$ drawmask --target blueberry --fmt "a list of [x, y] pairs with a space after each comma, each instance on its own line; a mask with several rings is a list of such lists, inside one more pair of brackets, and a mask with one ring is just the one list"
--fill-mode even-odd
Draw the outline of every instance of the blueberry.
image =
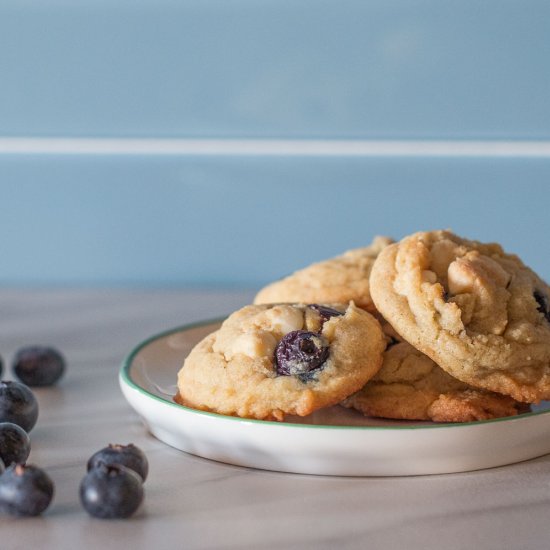
[[80, 499], [83, 506], [91, 516], [108, 519], [117, 518], [125, 518], [131, 516], [138, 508], [143, 499], [143, 486], [141, 477], [132, 470], [121, 465], [108, 465], [101, 463], [96, 467], [91, 469], [83, 479], [80, 485]]
[[546, 320], [550, 322], [550, 309], [548, 299], [545, 294], [535, 289], [533, 295], [538, 304], [537, 310], [545, 316]]
[[0, 458], [3, 460], [4, 464], [9, 466], [12, 463], [25, 463], [30, 453], [30, 439], [26, 432], [18, 425], [10, 422], [4, 422], [0, 424]]
[[21, 516], [36, 516], [40, 514], [49, 506], [54, 494], [54, 485], [49, 476], [41, 469], [33, 465], [11, 464], [0, 477], [0, 512]]
[[31, 390], [25, 385], [19, 382], [13, 381], [0, 381], [0, 422], [12, 422], [23, 428], [26, 432], [30, 432], [36, 423], [38, 416], [38, 404]]
[[320, 315], [322, 319], [323, 323], [327, 321], [331, 318], [337, 316], [342, 316], [343, 313], [332, 308], [325, 306], [317, 304], [310, 304], [307, 306], [317, 311]]
[[400, 341], [392, 336], [387, 336], [387, 343], [386, 350], [387, 350], [396, 345], [400, 343]]
[[134, 471], [145, 481], [148, 473], [148, 461], [143, 451], [133, 444], [123, 445], [115, 444], [111, 444], [95, 453], [89, 460], [87, 466], [88, 471], [102, 463], [106, 465], [120, 464]]
[[16, 354], [14, 358], [12, 367], [14, 373], [21, 381], [29, 386], [50, 386], [57, 382], [61, 377], [65, 370], [65, 361], [62, 355], [58, 351], [53, 348], [44, 346], [33, 346], [20, 349]]
[[0, 476], [5, 470], [5, 465], [2, 459], [0, 457]]
[[312, 332], [300, 330], [290, 332], [283, 337], [277, 346], [275, 353], [277, 372], [280, 375], [297, 375], [304, 381], [310, 378], [316, 369], [319, 369], [324, 363], [328, 357], [329, 353], [329, 348], [328, 343], [322, 335]]

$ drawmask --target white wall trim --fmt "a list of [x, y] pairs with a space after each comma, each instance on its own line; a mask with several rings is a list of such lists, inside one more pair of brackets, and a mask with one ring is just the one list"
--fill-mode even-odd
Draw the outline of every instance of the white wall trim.
[[25, 154], [57, 155], [224, 155], [277, 156], [339, 156], [362, 157], [397, 156], [474, 157], [527, 157], [550, 158], [550, 141], [446, 140], [308, 140], [250, 139], [150, 139], [128, 138], [34, 138], [0, 137], [0, 155]]

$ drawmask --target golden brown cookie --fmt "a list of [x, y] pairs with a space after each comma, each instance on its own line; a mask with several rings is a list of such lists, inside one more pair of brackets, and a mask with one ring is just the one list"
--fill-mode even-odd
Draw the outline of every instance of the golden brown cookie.
[[523, 412], [522, 406], [508, 396], [475, 389], [449, 375], [439, 367], [428, 357], [405, 342], [398, 342], [385, 350], [383, 365], [376, 375], [360, 390], [343, 401], [341, 405], [358, 410], [368, 416], [405, 420], [430, 420], [438, 422], [465, 422], [517, 415], [519, 411]]
[[461, 238], [448, 231], [433, 231], [414, 234], [384, 249], [376, 260], [371, 273], [371, 294], [378, 310], [409, 343], [427, 355], [452, 376], [475, 387], [508, 395], [519, 401], [532, 402], [550, 398], [550, 287], [516, 256], [505, 252], [498, 244], [486, 244]]
[[261, 289], [253, 301], [257, 304], [266, 303], [347, 303], [353, 300], [357, 306], [369, 310], [374, 309], [370, 294], [369, 279], [371, 269], [377, 256], [381, 250], [393, 242], [389, 237], [375, 237], [370, 246], [349, 251], [337, 257], [313, 264]]
[[319, 408], [337, 403], [363, 386], [379, 370], [386, 343], [380, 325], [370, 314], [351, 303], [347, 306], [309, 306], [301, 304], [257, 305], [248, 306], [232, 314], [222, 325], [220, 329], [204, 339], [191, 351], [178, 375], [178, 401], [194, 408], [249, 418], [282, 420], [286, 414], [305, 416]]

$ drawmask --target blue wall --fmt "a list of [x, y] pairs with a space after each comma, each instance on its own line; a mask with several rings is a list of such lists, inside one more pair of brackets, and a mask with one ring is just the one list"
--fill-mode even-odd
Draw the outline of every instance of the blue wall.
[[5, 135], [181, 136], [386, 137], [515, 137], [548, 138], [550, 130], [550, 4], [544, 0], [73, 0], [20, 0], [0, 3], [0, 131]]
[[2, 282], [55, 282], [222, 285], [234, 284], [257, 285], [312, 262], [367, 243], [375, 233], [399, 237], [417, 230], [452, 227], [458, 234], [482, 240], [497, 240], [550, 279], [550, 257], [546, 240], [550, 232], [550, 161], [494, 159], [459, 160], [455, 159], [271, 158], [108, 158], [67, 158], [55, 163], [49, 158], [13, 158], [2, 161], [2, 182], [0, 192], [3, 199], [0, 229], [5, 246], [0, 271]]
[[[259, 285], [315, 261], [367, 243], [376, 233], [398, 237], [422, 229], [450, 227], [466, 237], [499, 241], [550, 280], [550, 258], [545, 240], [550, 233], [550, 4], [544, 1], [474, 0], [143, 0], [110, 2], [101, 0], [22, 0], [0, 5], [0, 231], [1, 239], [0, 284]], [[287, 146], [307, 140], [329, 140], [326, 153], [264, 156], [237, 149], [242, 138], [269, 144], [281, 138]], [[405, 139], [399, 152], [386, 155], [345, 153], [358, 140], [369, 148], [370, 140], [392, 144]], [[47, 152], [54, 138], [91, 138], [108, 150], [78, 154], [79, 142]], [[429, 145], [477, 144], [488, 154], [431, 155]], [[157, 146], [144, 155], [115, 153], [108, 148], [127, 139]], [[185, 144], [198, 139], [214, 144], [209, 155], [185, 153]], [[185, 138], [180, 154], [157, 154], [159, 144]], [[427, 153], [403, 155], [403, 148], [428, 139]], [[510, 144], [511, 155], [491, 154], [489, 145]], [[237, 153], [223, 155], [224, 144], [236, 144]]]

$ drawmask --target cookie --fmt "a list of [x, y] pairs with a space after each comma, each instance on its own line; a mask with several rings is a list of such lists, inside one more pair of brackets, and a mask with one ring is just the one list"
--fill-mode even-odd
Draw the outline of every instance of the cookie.
[[319, 408], [335, 404], [361, 388], [380, 368], [386, 343], [380, 324], [367, 312], [351, 303], [347, 306], [293, 305], [288, 304], [247, 306], [231, 315], [218, 330], [204, 339], [191, 351], [178, 375], [178, 402], [198, 409], [248, 418], [283, 420], [286, 414], [305, 416]]
[[376, 258], [380, 251], [394, 241], [387, 237], [375, 237], [370, 246], [351, 250], [337, 257], [313, 264], [267, 286], [260, 290], [254, 300], [254, 304], [269, 303], [315, 303], [319, 302], [328, 303], [347, 303], [353, 300], [357, 306], [369, 310], [374, 309], [370, 293], [369, 280], [370, 272]]
[[519, 401], [530, 403], [550, 398], [550, 287], [516, 256], [505, 252], [499, 244], [486, 244], [461, 238], [448, 231], [419, 232], [385, 248], [375, 261], [370, 280], [372, 298], [377, 308], [403, 338], [413, 346], [427, 355], [450, 375], [474, 387], [508, 395]]
[[508, 396], [476, 389], [450, 376], [428, 357], [405, 342], [399, 342], [392, 345], [385, 351], [382, 367], [374, 377], [360, 390], [342, 402], [343, 406], [356, 409], [368, 416], [405, 420], [429, 420], [439, 422], [467, 422], [515, 415], [525, 410], [523, 406]]

